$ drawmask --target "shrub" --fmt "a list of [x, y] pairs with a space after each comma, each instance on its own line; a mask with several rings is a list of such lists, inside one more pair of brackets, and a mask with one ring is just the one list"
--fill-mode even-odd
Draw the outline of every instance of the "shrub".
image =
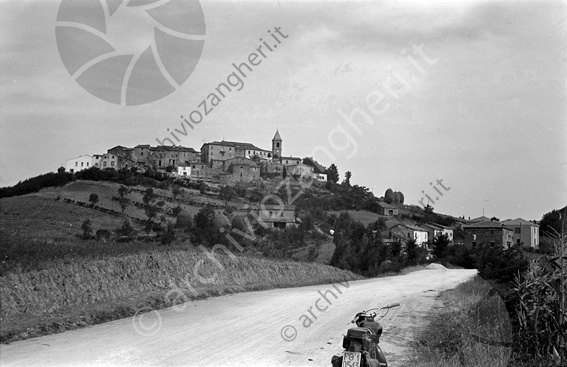
[[83, 238], [86, 239], [92, 239], [93, 237], [93, 229], [91, 220], [87, 219], [82, 223], [81, 228], [83, 231]]
[[111, 233], [109, 230], [105, 229], [100, 229], [96, 231], [96, 240], [99, 241], [106, 242], [110, 239], [111, 235]]
[[477, 266], [479, 273], [479, 275], [485, 279], [490, 279], [495, 281], [498, 283], [506, 283], [512, 281], [517, 273], [525, 271], [528, 267], [528, 261], [520, 248], [513, 247], [505, 250], [499, 247], [492, 248], [486, 247], [481, 249], [478, 255]]

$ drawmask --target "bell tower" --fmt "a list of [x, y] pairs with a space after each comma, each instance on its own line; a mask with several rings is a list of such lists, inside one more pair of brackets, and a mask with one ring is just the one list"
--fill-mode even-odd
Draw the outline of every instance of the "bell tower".
[[278, 130], [277, 130], [273, 139], [272, 140], [272, 153], [273, 159], [277, 161], [281, 161], [282, 151], [282, 139], [280, 135]]

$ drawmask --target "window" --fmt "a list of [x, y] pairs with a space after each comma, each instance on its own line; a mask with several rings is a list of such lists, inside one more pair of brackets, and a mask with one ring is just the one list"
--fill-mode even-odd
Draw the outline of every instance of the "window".
[[107, 161], [103, 161], [103, 167], [106, 167], [107, 165]]
[[476, 241], [473, 241], [472, 244], [472, 248], [476, 248], [477, 246], [477, 245]]
[[116, 162], [112, 161], [111, 162], [111, 166], [114, 166], [114, 163]]
[[476, 241], [476, 234], [473, 234], [473, 240]]
[[280, 148], [280, 144], [278, 141], [276, 144], [277, 149], [278, 148]]
[[83, 167], [84, 163], [85, 162], [81, 162], [81, 167]]
[[490, 235], [494, 235], [495, 233], [494, 229], [491, 229], [490, 231]]
[[89, 167], [89, 162], [86, 162], [86, 166]]
[[517, 227], [519, 228], [515, 228], [515, 233], [517, 234], [521, 233], [521, 228]]
[[75, 166], [77, 167], [78, 166], [78, 162], [75, 162]]

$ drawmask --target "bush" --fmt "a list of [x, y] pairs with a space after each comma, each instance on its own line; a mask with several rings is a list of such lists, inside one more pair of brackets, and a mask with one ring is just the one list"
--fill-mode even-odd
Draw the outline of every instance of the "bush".
[[110, 239], [111, 235], [111, 233], [109, 230], [105, 229], [100, 229], [96, 231], [96, 240], [99, 241], [106, 242]]
[[489, 248], [482, 248], [478, 254], [477, 266], [479, 273], [479, 275], [485, 279], [493, 280], [498, 283], [506, 283], [511, 281], [514, 279], [515, 275], [526, 270], [529, 264], [524, 254], [520, 248], [514, 247], [505, 250], [499, 247]]
[[93, 229], [91, 220], [87, 219], [82, 223], [81, 228], [83, 231], [83, 238], [86, 239], [92, 239], [93, 237]]
[[458, 266], [468, 269], [474, 269], [476, 265], [475, 262], [475, 256], [472, 250], [466, 246], [462, 245], [454, 245], [448, 247], [447, 252], [445, 259], [445, 263], [449, 263]]

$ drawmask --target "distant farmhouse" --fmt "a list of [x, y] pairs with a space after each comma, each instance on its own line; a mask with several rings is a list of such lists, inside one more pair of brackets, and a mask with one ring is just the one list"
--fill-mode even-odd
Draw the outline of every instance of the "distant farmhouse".
[[310, 157], [302, 158], [282, 155], [283, 149], [283, 139], [277, 130], [272, 140], [271, 150], [263, 149], [251, 143], [230, 141], [215, 141], [203, 144], [199, 151], [189, 147], [177, 146], [162, 146], [138, 145], [132, 148], [119, 145], [109, 149], [105, 154], [84, 155], [68, 160], [65, 165], [66, 171], [74, 173], [93, 167], [118, 170], [122, 169], [135, 168], [142, 170], [150, 169], [169, 172], [174, 177], [189, 179], [202, 179], [229, 185], [233, 185], [239, 182], [253, 182], [259, 180], [261, 175], [268, 174], [284, 175], [284, 171], [289, 175], [297, 179], [323, 181], [327, 180], [326, 168]]

